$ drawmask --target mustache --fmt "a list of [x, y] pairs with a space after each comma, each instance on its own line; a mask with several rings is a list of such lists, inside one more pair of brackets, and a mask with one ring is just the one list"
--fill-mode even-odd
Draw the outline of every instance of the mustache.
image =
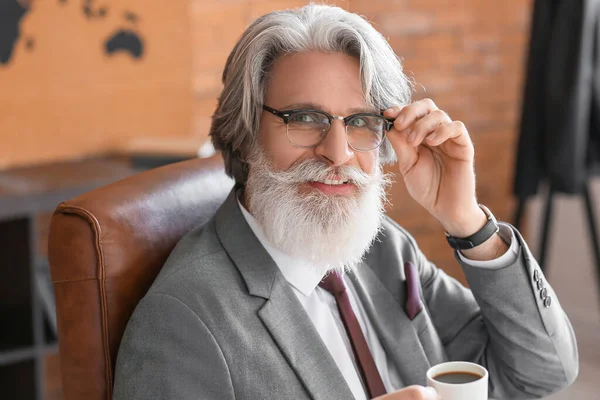
[[362, 188], [372, 184], [382, 173], [370, 175], [366, 173], [359, 168], [347, 165], [334, 167], [314, 159], [306, 159], [294, 164], [285, 171], [274, 171], [270, 168], [266, 171], [270, 178], [282, 183], [292, 184], [303, 183], [310, 181], [324, 180], [333, 177], [341, 180], [350, 182], [359, 188]]

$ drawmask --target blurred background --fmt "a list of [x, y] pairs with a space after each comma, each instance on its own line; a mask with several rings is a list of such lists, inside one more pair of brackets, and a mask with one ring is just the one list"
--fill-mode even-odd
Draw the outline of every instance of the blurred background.
[[[247, 24], [268, 11], [305, 5], [307, 0], [182, 0], [169, 2], [154, 0], [0, 0], [0, 387], [17, 386], [15, 398], [62, 399], [51, 287], [45, 257], [49, 216], [58, 203], [85, 191], [149, 168], [196, 156], [206, 142], [210, 121], [221, 87], [220, 77], [227, 56]], [[464, 121], [475, 142], [479, 199], [503, 221], [516, 222], [520, 202], [522, 206], [520, 227], [535, 254], [541, 253], [541, 240], [546, 242], [545, 264], [547, 275], [578, 334], [581, 364], [579, 378], [572, 387], [548, 399], [597, 399], [600, 388], [600, 348], [596, 341], [600, 327], [599, 297], [589, 211], [580, 192], [554, 190], [552, 212], [546, 212], [548, 185], [517, 198], [513, 189], [525, 89], [528, 77], [528, 58], [534, 8], [534, 0], [341, 0], [328, 2], [365, 16], [388, 40], [416, 84], [415, 99], [430, 97], [454, 119]], [[447, 245], [440, 225], [408, 197], [401, 181], [393, 185], [389, 214], [414, 235], [427, 257], [463, 283], [464, 278]], [[597, 209], [600, 187], [590, 176], [591, 211]]]

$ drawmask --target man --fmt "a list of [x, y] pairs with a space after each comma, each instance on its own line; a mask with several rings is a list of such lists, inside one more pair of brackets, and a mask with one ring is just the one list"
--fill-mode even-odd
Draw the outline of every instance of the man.
[[[118, 356], [114, 395], [116, 399], [363, 399], [381, 396], [387, 400], [436, 399], [435, 390], [424, 387], [428, 367], [449, 360], [475, 361], [489, 369], [490, 396], [503, 399], [538, 398], [570, 385], [578, 373], [576, 341], [569, 322], [520, 234], [505, 223], [498, 227], [490, 211], [476, 202], [472, 144], [465, 126], [437, 108], [430, 99], [410, 103], [411, 88], [398, 60], [384, 38], [362, 18], [336, 7], [310, 5], [300, 9], [270, 13], [258, 19], [246, 30], [229, 57], [223, 75], [224, 88], [211, 127], [212, 142], [223, 152], [226, 170], [236, 181], [235, 188], [211, 221], [188, 234], [178, 245], [128, 324]], [[410, 195], [443, 225], [471, 286], [469, 291], [427, 261], [409, 234], [383, 214], [388, 177], [382, 173], [381, 164], [395, 161]]]

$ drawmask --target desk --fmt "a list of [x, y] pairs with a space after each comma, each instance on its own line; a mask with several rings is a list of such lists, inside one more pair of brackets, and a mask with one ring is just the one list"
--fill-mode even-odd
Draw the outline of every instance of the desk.
[[56, 340], [49, 325], [48, 315], [44, 313], [43, 289], [40, 285], [39, 273], [47, 270], [46, 251], [41, 251], [38, 218], [39, 213], [52, 212], [59, 203], [93, 189], [117, 181], [143, 170], [133, 167], [128, 157], [105, 157], [18, 168], [0, 171], [0, 376], [1, 398], [12, 399], [44, 399], [44, 359], [46, 355], [57, 351]]

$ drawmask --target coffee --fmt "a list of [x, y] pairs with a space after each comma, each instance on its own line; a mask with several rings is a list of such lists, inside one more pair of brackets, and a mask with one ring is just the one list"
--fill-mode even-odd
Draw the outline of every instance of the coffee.
[[439, 374], [432, 378], [437, 381], [442, 383], [453, 384], [463, 384], [473, 382], [478, 380], [482, 378], [483, 376], [476, 373], [467, 372], [463, 371], [452, 371]]
[[427, 385], [433, 387], [441, 398], [445, 400], [488, 400], [488, 381], [489, 375], [486, 369], [482, 366], [475, 363], [456, 361], [437, 364], [427, 371]]

